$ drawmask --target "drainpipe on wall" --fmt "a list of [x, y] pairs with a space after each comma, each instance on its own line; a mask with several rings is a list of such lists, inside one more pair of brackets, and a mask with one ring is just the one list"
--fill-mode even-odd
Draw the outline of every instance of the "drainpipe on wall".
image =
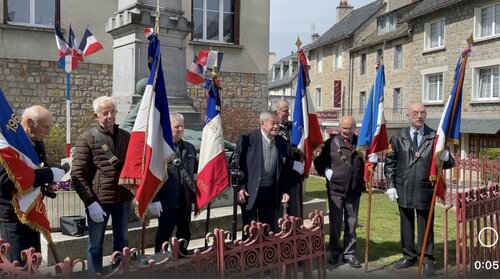
[[349, 116], [353, 114], [352, 110], [353, 98], [353, 92], [352, 94], [353, 86], [353, 74], [354, 56], [352, 52], [349, 53], [350, 58], [349, 67], [349, 89], [348, 93], [349, 97], [348, 112]]

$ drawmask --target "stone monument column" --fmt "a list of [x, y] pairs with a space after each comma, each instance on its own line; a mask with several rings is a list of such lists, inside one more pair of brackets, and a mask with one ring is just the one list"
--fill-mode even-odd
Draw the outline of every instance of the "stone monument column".
[[[118, 10], [107, 22], [105, 28], [106, 32], [110, 33], [114, 40], [113, 45], [113, 91], [112, 96], [116, 99], [118, 110], [117, 123], [121, 123], [125, 118], [132, 105], [136, 103], [140, 96], [135, 95], [135, 84], [141, 79], [149, 76], [149, 69], [147, 65], [148, 41], [144, 34], [144, 28], [155, 26], [157, 0], [118, 0]], [[159, 37], [161, 44], [162, 63], [167, 90], [170, 110], [183, 113], [185, 117], [186, 127], [197, 128], [201, 127], [200, 115], [195, 110], [192, 99], [186, 95], [186, 68], [185, 64], [186, 58], [187, 35], [192, 31], [193, 24], [183, 17], [182, 0], [160, 0], [160, 26]]]

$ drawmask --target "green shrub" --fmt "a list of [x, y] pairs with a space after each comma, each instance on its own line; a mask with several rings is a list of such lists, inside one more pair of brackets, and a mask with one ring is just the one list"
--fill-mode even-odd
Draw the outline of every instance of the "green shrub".
[[61, 126], [54, 125], [50, 133], [44, 140], [45, 147], [47, 155], [47, 161], [50, 166], [60, 166], [60, 160], [65, 157], [65, 153], [66, 147], [65, 149], [66, 136], [65, 127]]
[[500, 158], [500, 148], [486, 148], [482, 150], [481, 149], [480, 154], [479, 152], [480, 157], [486, 156], [491, 160], [496, 160], [499, 156]]

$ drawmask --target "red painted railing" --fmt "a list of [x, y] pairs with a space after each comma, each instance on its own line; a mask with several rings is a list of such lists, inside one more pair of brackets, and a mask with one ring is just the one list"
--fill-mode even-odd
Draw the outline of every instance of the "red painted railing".
[[[326, 258], [324, 242], [323, 219], [323, 212], [316, 211], [308, 215], [312, 221], [312, 225], [307, 227], [303, 225], [300, 218], [289, 216], [280, 219], [279, 223], [282, 230], [278, 233], [269, 232], [269, 225], [255, 222], [244, 228], [250, 237], [245, 241], [237, 240], [232, 245], [230, 232], [220, 229], [215, 229], [213, 233], [207, 234], [208, 247], [204, 250], [196, 249], [189, 255], [183, 255], [179, 249], [186, 240], [174, 238], [163, 245], [163, 251], [154, 255], [145, 256], [140, 254], [138, 249], [124, 248], [122, 252], [115, 252], [112, 256], [112, 263], [118, 264], [108, 275], [97, 275], [104, 278], [235, 278], [245, 277], [260, 278], [264, 277], [281, 278], [296, 278], [300, 276], [310, 278], [326, 278]], [[86, 267], [82, 259], [73, 260], [67, 258], [53, 268], [39, 268], [42, 261], [42, 254], [34, 252], [33, 248], [23, 251], [22, 258], [28, 261], [25, 266], [21, 267], [18, 262], [9, 262], [7, 257], [11, 246], [0, 239], [0, 277], [5, 278], [86, 278]], [[302, 275], [299, 275], [299, 267], [302, 267]]]
[[467, 158], [461, 158], [460, 154], [455, 155], [456, 167], [446, 172], [447, 194], [445, 213], [445, 276], [447, 276], [448, 257], [447, 252], [447, 228], [447, 214], [450, 209], [455, 209], [456, 235], [456, 277], [492, 278], [500, 276], [500, 243], [497, 236], [500, 231], [500, 160], [490, 160], [486, 158], [477, 158], [471, 155]]

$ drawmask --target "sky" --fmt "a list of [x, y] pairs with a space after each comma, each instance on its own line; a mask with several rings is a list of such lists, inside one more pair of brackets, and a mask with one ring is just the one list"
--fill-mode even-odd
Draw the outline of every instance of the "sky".
[[[297, 49], [295, 45], [298, 35], [303, 45], [310, 43], [311, 39], [312, 30], [320, 35], [320, 36], [336, 23], [336, 8], [339, 4], [341, 0], [270, 0], [270, 52], [275, 52], [277, 60], [286, 56]], [[376, 0], [348, 0], [348, 3], [356, 9]]]

